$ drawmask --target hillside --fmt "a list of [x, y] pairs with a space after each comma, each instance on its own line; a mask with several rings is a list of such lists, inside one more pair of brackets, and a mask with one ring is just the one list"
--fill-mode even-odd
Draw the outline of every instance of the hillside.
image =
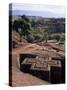
[[12, 31], [14, 31], [18, 33], [20, 36], [21, 34], [21, 41], [23, 37], [26, 41], [34, 43], [32, 42], [40, 42], [45, 41], [46, 37], [50, 40], [52, 39], [52, 40], [57, 38], [55, 37], [61, 38], [64, 40], [65, 36], [66, 35], [62, 35], [62, 37], [61, 37], [61, 33], [65, 33], [65, 18], [46, 18], [39, 16], [28, 16], [22, 15], [24, 16], [12, 16], [12, 21], [9, 22], [12, 22]]

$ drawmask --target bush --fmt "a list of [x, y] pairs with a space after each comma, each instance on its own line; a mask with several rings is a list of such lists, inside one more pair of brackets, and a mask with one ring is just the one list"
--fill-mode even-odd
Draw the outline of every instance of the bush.
[[53, 40], [54, 38], [52, 36], [48, 36], [48, 40]]
[[61, 36], [61, 37], [60, 41], [64, 41], [65, 39], [65, 35]]
[[35, 39], [33, 35], [29, 34], [26, 39], [29, 43], [32, 43], [34, 40]]
[[60, 35], [55, 35], [54, 38], [55, 39], [58, 41], [60, 40]]
[[38, 34], [36, 37], [35, 35], [35, 40], [39, 40], [41, 38]]
[[60, 35], [49, 35], [48, 38], [50, 40], [54, 40], [54, 39], [58, 41], [61, 39], [62, 40], [64, 40], [63, 36], [62, 39]]

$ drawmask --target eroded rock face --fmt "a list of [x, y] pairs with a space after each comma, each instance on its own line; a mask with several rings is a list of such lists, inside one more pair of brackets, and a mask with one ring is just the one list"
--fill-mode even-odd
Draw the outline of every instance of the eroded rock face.
[[37, 77], [47, 81], [51, 83], [62, 83], [63, 82], [62, 77], [63, 75], [62, 74], [64, 66], [62, 69], [63, 63], [60, 58], [53, 58], [44, 56], [46, 57], [44, 58], [38, 55], [32, 54], [21, 54], [20, 57], [20, 70], [26, 73], [29, 73]]

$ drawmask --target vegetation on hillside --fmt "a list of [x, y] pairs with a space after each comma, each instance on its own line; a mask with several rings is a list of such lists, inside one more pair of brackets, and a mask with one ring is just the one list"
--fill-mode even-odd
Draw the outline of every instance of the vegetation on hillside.
[[65, 36], [63, 34], [62, 36], [58, 34], [59, 35], [55, 34], [57, 35], [52, 35], [55, 33], [64, 33], [65, 31], [65, 26], [64, 28], [65, 24], [65, 19], [61, 18], [62, 19], [57, 19], [51, 18], [53, 19], [48, 18], [48, 19], [43, 18], [37, 19], [33, 19], [33, 15], [31, 19], [29, 19], [31, 18], [24, 15], [22, 16], [20, 17], [22, 18], [18, 18], [18, 19], [13, 21], [12, 24], [13, 22], [13, 30], [19, 33], [20, 37], [20, 41], [22, 41], [22, 37], [23, 38], [29, 42], [40, 42], [45, 41], [47, 43], [48, 38], [50, 40], [56, 39], [54, 40], [60, 41], [58, 40], [63, 41], [65, 40]]

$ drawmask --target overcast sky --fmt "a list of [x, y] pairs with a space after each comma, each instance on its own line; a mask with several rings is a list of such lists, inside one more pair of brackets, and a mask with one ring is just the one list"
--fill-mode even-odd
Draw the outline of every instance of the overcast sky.
[[[14, 13], [13, 11], [13, 14], [19, 15], [23, 14], [33, 16], [38, 16], [51, 17], [65, 17], [65, 7], [52, 5], [41, 5], [27, 4], [12, 4], [12, 10], [17, 12]], [[19, 13], [18, 11], [19, 9]], [[20, 13], [20, 11], [21, 11], [21, 12]]]

